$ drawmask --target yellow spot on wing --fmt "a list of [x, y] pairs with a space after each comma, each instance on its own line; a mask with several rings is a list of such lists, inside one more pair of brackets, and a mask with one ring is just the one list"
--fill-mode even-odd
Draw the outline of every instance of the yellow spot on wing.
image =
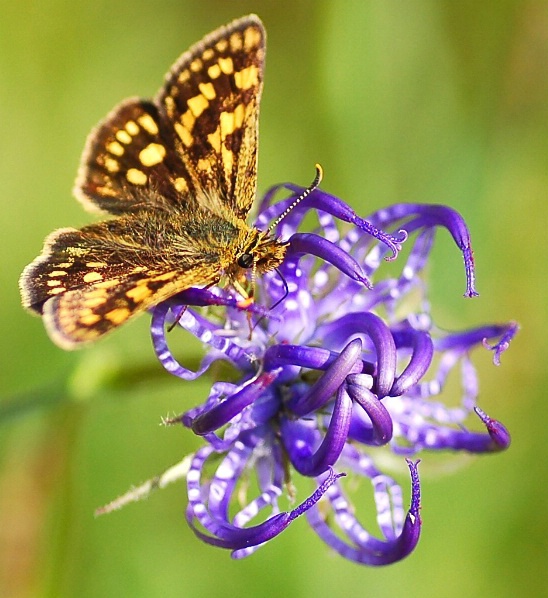
[[235, 109], [234, 111], [235, 125], [236, 128], [240, 128], [242, 126], [244, 118], [245, 110], [244, 104], [239, 104]]
[[116, 160], [108, 156], [104, 158], [104, 165], [108, 172], [113, 173], [114, 173], [118, 172], [120, 168], [119, 164]]
[[110, 183], [107, 183], [106, 185], [100, 186], [97, 187], [97, 191], [106, 196], [116, 197], [118, 196], [117, 192], [114, 191]]
[[139, 158], [141, 163], [145, 166], [149, 167], [153, 166], [162, 162], [166, 154], [166, 150], [164, 146], [160, 144], [155, 143], [151, 143], [139, 153]]
[[190, 78], [190, 74], [189, 70], [185, 70], [181, 72], [178, 77], [178, 81], [181, 83], [183, 83], [187, 82]]
[[234, 32], [230, 37], [230, 45], [232, 50], [237, 51], [241, 49], [242, 47], [242, 40], [241, 36], [239, 32]]
[[175, 187], [177, 191], [182, 192], [187, 192], [189, 189], [187, 181], [183, 178], [180, 177], [175, 179], [174, 184]]
[[140, 129], [139, 130], [139, 126], [132, 120], [128, 120], [125, 126], [126, 131], [132, 136], [134, 136], [138, 134]]
[[190, 70], [194, 72], [198, 72], [202, 70], [203, 66], [203, 63], [201, 59], [197, 58], [190, 65]]
[[104, 278], [103, 277], [100, 273], [96, 272], [90, 272], [86, 274], [85, 274], [82, 280], [86, 283], [96, 282], [101, 280]]
[[88, 315], [83, 315], [79, 318], [79, 322], [84, 325], [87, 326], [92, 326], [101, 320], [100, 316], [96, 314], [86, 314]]
[[132, 168], [127, 171], [126, 175], [126, 179], [131, 183], [137, 185], [145, 185], [148, 179], [146, 174], [140, 170]]
[[66, 291], [66, 288], [64, 287], [55, 287], [57, 288], [53, 288], [48, 291], [49, 294], [54, 295], [62, 293]]
[[196, 118], [189, 108], [181, 117], [181, 121], [184, 127], [190, 131], [191, 131], [193, 127], [196, 120]]
[[258, 83], [258, 79], [259, 71], [258, 67], [254, 65], [249, 65], [251, 66], [245, 68], [238, 72], [234, 72], [234, 80], [236, 85], [239, 89], [246, 90], [257, 85]]
[[62, 284], [61, 281], [57, 280], [48, 280], [47, 282], [47, 286], [51, 287], [55, 287], [60, 285]]
[[261, 39], [261, 34], [258, 29], [254, 27], [250, 27], [245, 30], [244, 35], [244, 47], [246, 51], [249, 51], [258, 46], [259, 46]]
[[206, 61], [211, 59], [214, 55], [214, 51], [210, 48], [208, 48], [203, 52], [202, 57], [202, 59]]
[[131, 314], [130, 310], [126, 308], [117, 308], [110, 311], [105, 314], [105, 318], [117, 325], [118, 325], [126, 321]]
[[134, 302], [139, 303], [145, 299], [151, 296], [152, 294], [151, 290], [145, 285], [140, 285], [142, 286], [137, 286], [131, 289], [126, 292], [126, 296], [134, 301]]
[[144, 114], [137, 119], [139, 123], [149, 134], [153, 135], [157, 135], [159, 131], [156, 123], [152, 117], [148, 114]]
[[125, 144], [127, 144], [131, 143], [132, 139], [131, 135], [126, 131], [124, 130], [118, 130], [115, 135], [117, 140]]
[[122, 156], [124, 153], [124, 148], [119, 142], [115, 141], [109, 143], [106, 147], [107, 151], [114, 155], [118, 156]]
[[233, 73], [234, 70], [232, 58], [230, 57], [226, 57], [228, 58], [219, 58], [218, 65], [219, 63], [220, 68], [223, 73], [228, 75]]
[[215, 47], [216, 47], [217, 51], [222, 52], [223, 52], [227, 49], [228, 45], [228, 41], [226, 39], [222, 39], [218, 41]]
[[234, 157], [234, 153], [223, 145], [221, 149], [222, 155], [222, 161], [225, 172], [226, 179], [229, 180], [231, 176], [233, 167]]
[[207, 99], [201, 94], [193, 97], [187, 100], [187, 105], [197, 119], [201, 115], [204, 110], [208, 107], [209, 103]]
[[197, 167], [198, 170], [202, 172], [209, 172], [212, 168], [212, 163], [208, 157], [205, 158], [202, 158], [198, 160]]
[[164, 103], [166, 107], [166, 110], [169, 116], [172, 118], [175, 112], [175, 102], [173, 98], [169, 96], [165, 96]]
[[235, 128], [236, 128], [234, 114], [233, 112], [222, 112], [220, 115], [220, 129], [221, 139], [223, 140], [229, 135], [234, 132]]
[[86, 298], [83, 304], [86, 307], [92, 309], [98, 307], [102, 305], [106, 302], [106, 298], [103, 296], [94, 296], [92, 297], [86, 297]]
[[216, 96], [216, 92], [214, 87], [212, 83], [208, 82], [209, 83], [200, 83], [198, 86], [200, 91], [207, 100], [211, 100], [215, 98]]
[[51, 272], [47, 275], [50, 277], [66, 276], [67, 274], [67, 272], [62, 270], [56, 270]]
[[208, 141], [214, 150], [218, 153], [221, 151], [221, 138], [220, 129], [218, 126], [215, 131], [207, 136]]
[[85, 265], [86, 267], [91, 268], [101, 268], [106, 267], [109, 265], [107, 263], [103, 262], [87, 262]]
[[190, 147], [193, 143], [193, 137], [190, 131], [185, 127], [179, 123], [175, 121], [174, 126], [176, 131], [179, 137], [185, 146]]
[[214, 64], [208, 68], [208, 74], [211, 79], [215, 79], [219, 77], [221, 73], [221, 68], [218, 64]]

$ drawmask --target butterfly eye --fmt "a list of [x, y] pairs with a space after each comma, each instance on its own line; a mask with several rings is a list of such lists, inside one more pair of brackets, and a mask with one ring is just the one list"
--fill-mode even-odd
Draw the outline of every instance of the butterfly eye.
[[254, 263], [254, 259], [252, 254], [248, 253], [243, 253], [238, 257], [237, 262], [238, 266], [242, 268], [248, 269], [252, 267]]

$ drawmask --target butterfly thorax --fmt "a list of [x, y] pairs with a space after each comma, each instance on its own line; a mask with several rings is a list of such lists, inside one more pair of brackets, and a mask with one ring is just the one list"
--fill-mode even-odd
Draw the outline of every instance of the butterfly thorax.
[[158, 212], [145, 210], [139, 213], [102, 222], [103, 230], [96, 241], [104, 241], [111, 249], [117, 244], [123, 244], [126, 258], [128, 249], [134, 248], [135, 263], [168, 264], [173, 270], [201, 266], [209, 273], [208, 282], [218, 281], [224, 274], [230, 279], [242, 280], [250, 269], [262, 274], [273, 269], [283, 261], [288, 244], [274, 237], [269, 233], [250, 226], [243, 220], [227, 214], [219, 215], [195, 205], [193, 212], [175, 210]]

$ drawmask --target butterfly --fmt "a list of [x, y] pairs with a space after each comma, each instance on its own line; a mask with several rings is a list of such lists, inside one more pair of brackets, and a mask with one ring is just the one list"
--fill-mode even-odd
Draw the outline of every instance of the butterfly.
[[73, 349], [102, 337], [144, 311], [188, 288], [210, 286], [225, 280], [246, 298], [247, 272], [268, 273], [283, 261], [288, 245], [271, 234], [248, 225], [245, 221], [256, 196], [259, 104], [262, 90], [265, 53], [265, 30], [258, 16], [248, 15], [214, 31], [182, 55], [167, 74], [164, 84], [153, 101], [131, 98], [118, 105], [88, 137], [74, 191], [86, 209], [113, 217], [79, 229], [67, 228], [56, 230], [46, 238], [42, 253], [24, 269], [19, 282], [23, 306], [42, 317], [51, 339], [64, 349]]

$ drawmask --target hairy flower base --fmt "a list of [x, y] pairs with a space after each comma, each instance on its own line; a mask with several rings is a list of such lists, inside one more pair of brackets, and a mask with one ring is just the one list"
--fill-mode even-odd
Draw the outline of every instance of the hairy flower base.
[[[517, 331], [517, 324], [489, 325], [454, 334], [440, 330], [431, 321], [422, 272], [428, 260], [437, 227], [447, 228], [464, 258], [467, 298], [476, 295], [473, 255], [468, 230], [460, 214], [444, 206], [399, 204], [377, 211], [364, 221], [340, 200], [317, 189], [278, 223], [276, 233], [290, 243], [287, 257], [278, 269], [256, 281], [256, 302], [243, 313], [238, 295], [220, 289], [191, 289], [154, 308], [151, 329], [155, 351], [166, 370], [187, 381], [202, 376], [216, 360], [228, 360], [237, 371], [236, 381], [215, 381], [205, 402], [166, 423], [181, 423], [207, 442], [194, 456], [187, 473], [188, 497], [187, 520], [198, 537], [206, 542], [232, 551], [233, 558], [243, 558], [282, 531], [303, 512], [320, 538], [344, 557], [366, 565], [385, 565], [402, 559], [414, 549], [420, 536], [420, 486], [416, 461], [407, 461], [411, 476], [411, 504], [406, 514], [399, 485], [375, 467], [373, 458], [379, 447], [409, 457], [427, 449], [483, 453], [503, 450], [511, 444], [507, 430], [477, 407], [478, 383], [469, 352], [482, 345], [494, 351], [495, 364]], [[381, 540], [365, 530], [356, 515], [361, 505], [352, 504], [336, 469], [354, 477], [371, 480]], [[179, 363], [168, 347], [165, 331], [176, 323], [208, 346], [208, 352], [196, 372]], [[266, 194], [256, 225], [263, 229], [289, 206], [303, 190], [293, 185], [278, 186]], [[317, 488], [311, 496], [291, 511], [281, 512], [277, 501], [287, 490], [292, 496], [292, 471], [315, 480]], [[381, 260], [396, 258], [405, 240], [408, 251], [397, 276], [380, 277]], [[460, 403], [454, 407], [444, 405], [442, 398], [449, 376], [460, 379]], [[308, 211], [317, 211], [319, 226], [311, 233], [297, 232]], [[486, 428], [485, 432], [469, 431], [465, 423], [474, 412]], [[223, 317], [197, 311], [192, 306], [221, 306]], [[293, 195], [272, 205], [274, 193], [284, 186]], [[336, 221], [348, 222], [353, 227], [341, 234]]]

